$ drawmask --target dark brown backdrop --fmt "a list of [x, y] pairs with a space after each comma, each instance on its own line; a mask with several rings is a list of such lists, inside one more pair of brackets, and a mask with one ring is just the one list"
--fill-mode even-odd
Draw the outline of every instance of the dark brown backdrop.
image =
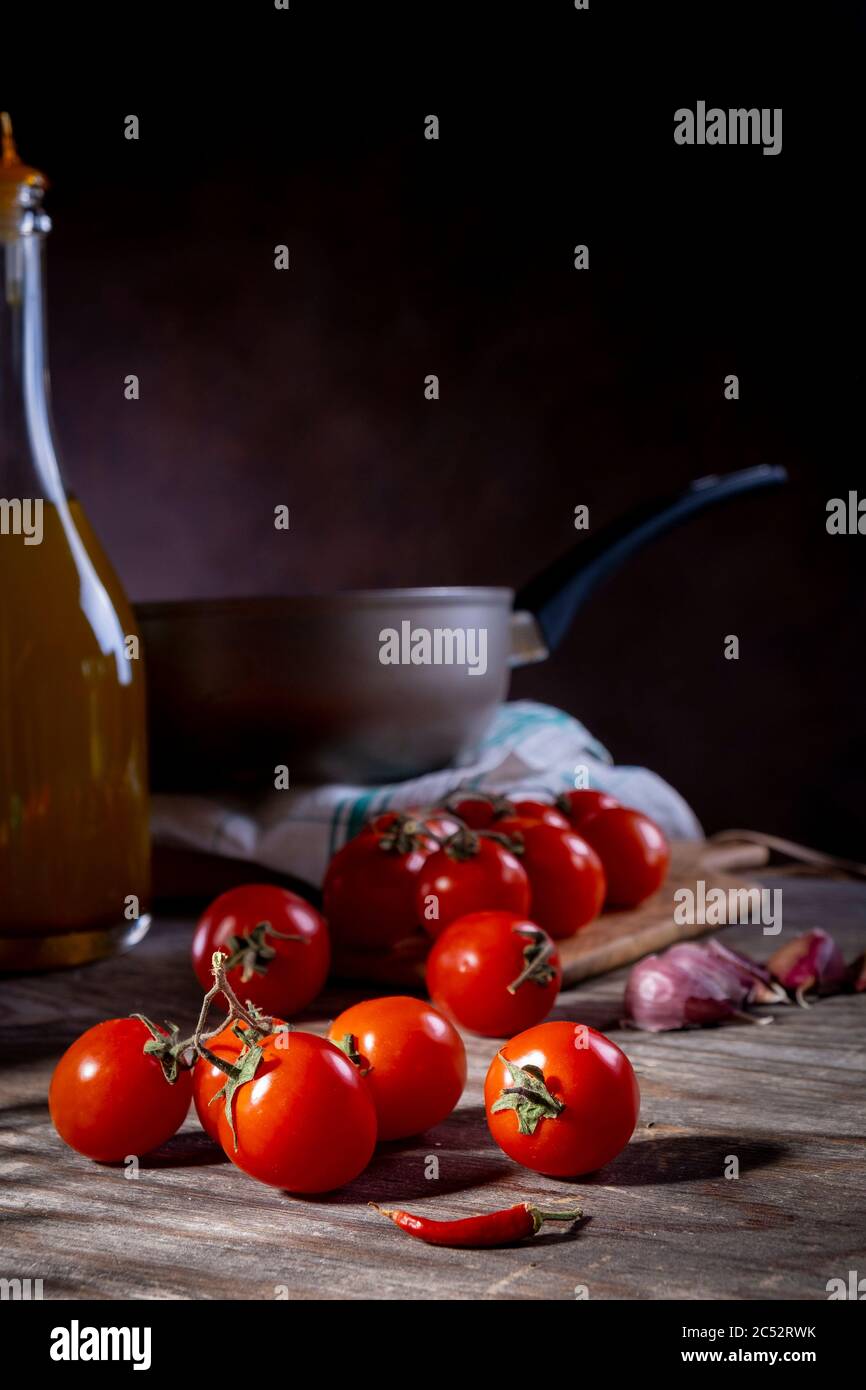
[[[707, 515], [656, 544], [598, 594], [552, 662], [517, 674], [512, 693], [555, 702], [579, 715], [622, 762], [646, 762], [682, 789], [709, 829], [746, 824], [862, 856], [862, 537], [826, 535], [825, 502], [862, 479], [857, 410], [863, 363], [850, 327], [863, 315], [855, 227], [855, 90], [840, 79], [836, 112], [763, 83], [657, 82], [650, 91], [592, 83], [589, 59], [571, 82], [500, 85], [329, 83], [327, 64], [290, 58], [279, 94], [242, 101], [231, 123], [161, 97], [155, 75], [141, 95], [90, 106], [86, 158], [72, 125], [50, 102], [13, 108], [21, 153], [51, 175], [50, 326], [56, 414], [68, 471], [134, 597], [257, 593], [413, 583], [519, 583], [573, 541], [572, 508], [585, 501], [597, 526], [628, 504], [703, 474], [769, 460], [790, 468], [791, 487]], [[784, 148], [774, 159], [755, 149], [680, 149], [673, 144], [673, 111], [702, 97], [720, 105], [784, 106]], [[292, 507], [291, 534], [275, 533], [270, 520], [276, 502]], [[133, 110], [142, 119], [139, 143], [123, 140], [123, 116]], [[574, 243], [589, 243], [590, 272], [572, 269]], [[291, 270], [273, 270], [274, 244], [290, 245]], [[740, 662], [722, 659], [725, 634], [741, 637]], [[141, 401], [124, 401], [123, 377], [140, 375]], [[423, 377], [438, 373], [442, 399], [424, 401]], [[441, 117], [439, 143], [422, 138], [428, 111]], [[741, 400], [722, 399], [726, 373], [739, 374]]]

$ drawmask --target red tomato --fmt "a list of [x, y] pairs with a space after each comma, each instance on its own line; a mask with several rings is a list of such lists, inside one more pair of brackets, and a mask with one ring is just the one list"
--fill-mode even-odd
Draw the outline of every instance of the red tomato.
[[134, 1155], [141, 1156], [160, 1146], [178, 1130], [189, 1110], [192, 1082], [190, 1070], [179, 1070], [174, 1083], [168, 1081], [159, 1059], [143, 1051], [145, 1044], [153, 1040], [151, 1032], [139, 1018], [120, 1018], [100, 1023], [85, 1032], [66, 1050], [55, 1068], [49, 1088], [49, 1108], [52, 1121], [61, 1139], [79, 1152], [99, 1162], [117, 1162]]
[[427, 1003], [403, 995], [365, 1001], [348, 1008], [330, 1025], [329, 1038], [352, 1052], [369, 1085], [377, 1113], [379, 1138], [387, 1141], [421, 1133], [443, 1121], [456, 1106], [465, 1085], [467, 1068], [464, 1044], [451, 1023]]
[[572, 831], [564, 831], [539, 821], [532, 822], [515, 819], [500, 822], [497, 828], [503, 833], [523, 839], [523, 852], [517, 855], [529, 876], [532, 918], [556, 940], [570, 936], [598, 916], [604, 901], [605, 879], [601, 860], [584, 838]]
[[615, 807], [599, 811], [582, 823], [580, 833], [593, 847], [603, 863], [607, 881], [607, 904], [612, 907], [633, 908], [659, 889], [664, 882], [670, 859], [670, 850], [663, 832], [655, 822], [638, 811], [623, 807]]
[[[404, 812], [385, 812], [377, 816], [364, 827], [360, 834], [374, 837], [393, 830], [401, 821], [414, 820], [421, 827], [419, 848], [432, 855], [440, 846], [434, 836], [444, 839], [460, 830], [459, 822], [445, 810], [435, 810], [427, 814], [421, 810]], [[423, 833], [423, 827], [428, 828], [433, 834], [426, 837]]]
[[494, 804], [489, 798], [482, 796], [476, 798], [469, 796], [453, 804], [454, 813], [471, 829], [476, 830], [490, 828], [495, 814]]
[[570, 822], [563, 813], [552, 804], [533, 799], [525, 799], [513, 802], [513, 811], [495, 820], [492, 827], [497, 830], [501, 828], [501, 824], [504, 819], [512, 820], [516, 818], [526, 822], [533, 821], [539, 821], [566, 830], [570, 828]]
[[323, 907], [334, 941], [343, 947], [370, 949], [386, 948], [415, 933], [419, 924], [416, 903], [418, 878], [427, 858], [427, 852], [416, 835], [404, 841], [410, 847], [403, 852], [399, 838], [396, 843], [390, 833], [361, 834], [346, 843], [331, 860], [323, 884]]
[[[442, 849], [428, 859], [419, 877], [416, 902], [418, 917], [431, 935], [437, 937], [455, 919], [471, 912], [487, 908], [498, 909], [524, 915], [529, 911], [530, 889], [527, 874], [517, 858], [498, 841], [472, 836]], [[439, 915], [431, 918], [428, 913], [435, 909]]]
[[455, 1019], [458, 1024], [480, 1035], [506, 1038], [543, 1020], [553, 1007], [562, 979], [559, 957], [548, 934], [522, 915], [497, 911], [474, 912], [451, 923], [435, 943], [428, 958], [426, 970], [427, 987], [434, 1004]]
[[616, 798], [604, 791], [589, 789], [576, 789], [557, 797], [557, 805], [573, 828], [578, 828], [587, 817], [600, 810], [619, 806], [620, 804]]
[[273, 1035], [262, 1043], [263, 1055], [252, 1079], [238, 1086], [231, 1101], [237, 1147], [223, 1107], [218, 1101], [218, 1139], [236, 1166], [258, 1181], [296, 1193], [323, 1193], [350, 1183], [368, 1164], [377, 1142], [375, 1109], [366, 1082], [346, 1056], [328, 1040], [309, 1033], [298, 1031]]
[[[618, 1046], [602, 1034], [587, 1026], [565, 1021], [544, 1023], [513, 1038], [491, 1062], [485, 1084], [485, 1105], [490, 1133], [506, 1154], [524, 1166], [553, 1177], [574, 1177], [595, 1171], [615, 1157], [627, 1144], [637, 1121], [640, 1099], [638, 1084], [631, 1063]], [[509, 1070], [506, 1061], [515, 1064], [515, 1070]]]
[[327, 926], [321, 915], [301, 897], [279, 886], [250, 884], [231, 889], [213, 901], [199, 920], [192, 943], [192, 964], [200, 983], [207, 990], [212, 983], [211, 960], [216, 949], [224, 950], [235, 963], [227, 972], [227, 980], [244, 1004], [248, 999], [265, 1014], [288, 1018], [305, 1008], [322, 990], [330, 965], [330, 944]]
[[[214, 1141], [219, 1142], [218, 1126], [219, 1110], [224, 1107], [222, 1101], [211, 1103], [226, 1081], [226, 1074], [212, 1062], [200, 1057], [192, 1069], [192, 1097], [198, 1117], [205, 1131]], [[240, 1055], [242, 1044], [234, 1032], [234, 1024], [228, 1024], [207, 1043], [208, 1049], [224, 1060], [234, 1064]], [[281, 1027], [285, 1027], [284, 1021], [274, 1018], [274, 1033]], [[238, 1026], [243, 1033], [248, 1031], [247, 1025], [241, 1021]]]

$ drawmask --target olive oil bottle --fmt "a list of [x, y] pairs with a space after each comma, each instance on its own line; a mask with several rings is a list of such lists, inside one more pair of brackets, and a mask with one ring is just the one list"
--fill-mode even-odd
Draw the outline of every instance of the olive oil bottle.
[[44, 329], [43, 248], [51, 224], [41, 207], [46, 179], [18, 159], [8, 117], [3, 114], [0, 168], [0, 971], [36, 969], [81, 963], [129, 946], [147, 931], [149, 848], [144, 674], [135, 621], [121, 586], [76, 498], [65, 491], [53, 438]]

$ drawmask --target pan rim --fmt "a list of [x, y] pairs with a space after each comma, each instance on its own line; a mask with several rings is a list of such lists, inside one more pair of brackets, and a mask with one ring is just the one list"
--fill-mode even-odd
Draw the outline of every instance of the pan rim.
[[262, 615], [301, 608], [341, 608], [364, 607], [398, 603], [435, 605], [443, 602], [467, 606], [482, 603], [512, 608], [516, 591], [506, 587], [480, 586], [422, 587], [349, 590], [322, 594], [241, 596], [232, 597], [152, 600], [134, 601], [134, 612], [143, 617], [180, 617], [191, 614], [200, 617], [254, 611]]

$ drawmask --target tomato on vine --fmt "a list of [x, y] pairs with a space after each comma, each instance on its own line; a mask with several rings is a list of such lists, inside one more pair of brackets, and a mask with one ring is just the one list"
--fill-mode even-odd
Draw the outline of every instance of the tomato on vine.
[[664, 882], [670, 860], [670, 849], [664, 833], [652, 819], [633, 809], [618, 806], [600, 810], [582, 822], [580, 833], [593, 847], [604, 866], [607, 884], [606, 900], [609, 907], [634, 908], [659, 889]]
[[[198, 1057], [192, 1071], [192, 1096], [197, 1115], [204, 1130], [214, 1142], [219, 1142], [219, 1103], [213, 1100], [225, 1085], [226, 1073], [206, 1057]], [[209, 1039], [207, 1046], [210, 1051], [225, 1062], [236, 1064], [245, 1046], [250, 1042], [251, 1027], [242, 1020], [231, 1021], [219, 1032]], [[281, 1019], [274, 1018], [267, 1021], [270, 1025], [263, 1037], [289, 1026]]]
[[448, 811], [453, 812], [465, 826], [473, 830], [489, 829], [498, 810], [505, 812], [510, 810], [512, 804], [497, 794], [480, 791], [463, 790], [453, 793], [446, 801], [445, 805]]
[[249, 884], [230, 889], [214, 900], [199, 920], [192, 942], [192, 962], [197, 978], [205, 989], [211, 982], [211, 959], [216, 949], [227, 953], [226, 974], [229, 982], [242, 999], [251, 1001], [261, 1012], [289, 1018], [307, 1006], [322, 990], [330, 965], [330, 940], [327, 926], [322, 916], [300, 896], [276, 885]]
[[490, 829], [500, 830], [500, 822], [517, 818], [527, 822], [540, 820], [562, 829], [568, 829], [569, 820], [562, 810], [552, 803], [535, 798], [524, 798], [513, 800], [499, 793], [467, 790], [463, 792], [457, 792], [447, 799], [446, 805], [465, 825], [474, 830]]
[[619, 806], [619, 801], [609, 793], [593, 789], [576, 789], [562, 794], [557, 798], [556, 805], [572, 828], [579, 829], [583, 821], [598, 811]]
[[226, 1095], [215, 1101], [219, 1141], [230, 1159], [248, 1175], [264, 1183], [296, 1193], [323, 1193], [344, 1186], [358, 1176], [368, 1164], [376, 1143], [376, 1114], [365, 1080], [346, 1056], [328, 1040], [303, 1031], [279, 1032], [261, 1041], [239, 1060], [240, 1079], [226, 1088]]
[[449, 838], [442, 848], [428, 858], [419, 876], [416, 899], [417, 916], [429, 933], [436, 938], [455, 919], [481, 909], [499, 909], [525, 915], [530, 907], [530, 888], [527, 874], [516, 856], [497, 838], [464, 829]]
[[594, 919], [600, 913], [605, 897], [605, 875], [601, 860], [592, 847], [578, 833], [539, 821], [527, 821], [516, 817], [498, 822], [497, 830], [515, 839], [518, 856], [529, 878], [532, 918], [555, 939], [567, 938]]
[[460, 827], [460, 822], [446, 810], [435, 808], [429, 811], [419, 808], [403, 811], [385, 811], [372, 818], [364, 827], [360, 834], [378, 836], [401, 829], [418, 835], [420, 849], [432, 855], [439, 847], [438, 841], [455, 833]]
[[554, 1005], [562, 978], [559, 956], [549, 935], [523, 916], [501, 911], [474, 912], [453, 922], [436, 941], [427, 960], [426, 974], [428, 992], [435, 1005], [466, 1029], [485, 1036], [508, 1037], [542, 1021]]
[[502, 829], [502, 822], [506, 820], [512, 823], [516, 820], [528, 823], [538, 821], [565, 830], [570, 829], [570, 822], [566, 815], [553, 804], [535, 799], [520, 799], [512, 803], [511, 811], [506, 810], [494, 819], [492, 829]]
[[323, 908], [335, 943], [343, 948], [382, 949], [416, 933], [419, 925], [416, 903], [418, 879], [429, 853], [429, 841], [418, 823], [401, 816], [383, 829], [363, 833], [348, 841], [330, 860], [323, 886]]
[[190, 1103], [192, 1085], [190, 1072], [180, 1067], [171, 1050], [175, 1035], [137, 1016], [104, 1021], [87, 1030], [68, 1048], [58, 1062], [51, 1080], [48, 1100], [51, 1119], [60, 1137], [75, 1150], [99, 1162], [118, 1162], [133, 1155], [141, 1156], [160, 1146], [176, 1132], [185, 1119]]

